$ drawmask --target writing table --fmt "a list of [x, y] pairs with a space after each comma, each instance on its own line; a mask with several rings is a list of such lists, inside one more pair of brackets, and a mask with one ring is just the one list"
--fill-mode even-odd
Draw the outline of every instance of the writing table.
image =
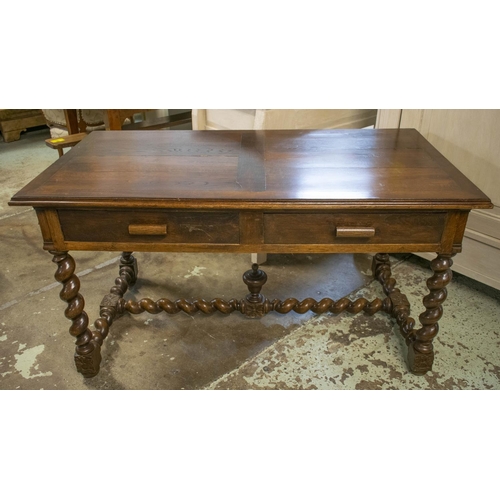
[[[413, 373], [424, 374], [433, 367], [433, 344], [451, 276], [452, 256], [460, 250], [469, 210], [493, 207], [489, 199], [414, 129], [364, 130], [270, 131], [105, 131], [92, 133], [15, 195], [9, 204], [35, 207], [45, 246], [57, 267], [55, 279], [62, 284], [61, 299], [67, 303], [65, 315], [71, 321], [70, 334], [76, 337], [75, 361], [78, 371], [88, 378], [97, 375], [101, 359], [100, 349], [112, 323], [120, 314], [148, 312], [229, 313], [236, 311], [255, 319], [271, 312], [366, 313], [386, 312], [395, 318], [408, 346], [408, 367]], [[136, 251], [157, 252], [335, 253], [373, 253], [373, 275], [381, 284], [386, 297], [373, 300], [339, 298], [270, 300], [260, 292], [268, 277], [255, 263], [242, 277], [250, 292], [243, 299], [221, 300], [125, 300], [124, 295], [137, 279]], [[118, 278], [100, 305], [100, 315], [91, 330], [72, 256], [67, 252], [75, 250], [122, 251]], [[423, 312], [419, 315], [420, 327], [410, 315], [409, 303], [391, 276], [388, 253], [433, 252], [437, 254], [430, 266], [433, 274], [427, 281], [428, 293], [423, 299]]]

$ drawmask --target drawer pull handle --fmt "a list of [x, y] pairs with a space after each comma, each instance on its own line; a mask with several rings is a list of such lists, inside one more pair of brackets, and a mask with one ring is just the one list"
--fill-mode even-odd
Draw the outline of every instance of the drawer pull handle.
[[375, 236], [375, 228], [367, 227], [368, 228], [338, 227], [336, 229], [336, 236], [340, 238], [367, 238]]
[[130, 235], [167, 235], [167, 225], [150, 225], [130, 224], [128, 227], [128, 231]]

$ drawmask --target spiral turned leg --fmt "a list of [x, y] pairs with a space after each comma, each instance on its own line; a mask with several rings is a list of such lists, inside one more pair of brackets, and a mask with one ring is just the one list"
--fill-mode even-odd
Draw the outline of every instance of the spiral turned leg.
[[88, 327], [89, 320], [87, 315], [84, 310], [85, 301], [79, 292], [80, 286], [79, 278], [74, 274], [76, 265], [73, 258], [66, 252], [60, 252], [50, 251], [53, 256], [52, 261], [58, 266], [54, 278], [64, 286], [60, 294], [61, 300], [66, 301], [68, 305], [65, 311], [65, 316], [73, 322], [69, 330], [70, 334], [76, 337], [75, 362], [78, 371], [85, 377], [93, 377], [98, 373], [101, 360], [100, 349], [100, 344]]
[[109, 333], [109, 329], [116, 318], [124, 312], [122, 304], [122, 299], [128, 288], [136, 282], [138, 270], [136, 259], [132, 256], [132, 252], [123, 252], [120, 260], [119, 271], [119, 277], [115, 279], [115, 284], [110, 290], [108, 294], [103, 297], [100, 306], [100, 316], [94, 323], [96, 330], [93, 334], [100, 346]]
[[379, 253], [374, 256], [372, 266], [373, 276], [382, 284], [384, 292], [390, 301], [390, 305], [385, 310], [395, 318], [401, 333], [408, 345], [413, 339], [415, 320], [410, 315], [410, 305], [406, 295], [401, 292], [396, 286], [396, 281], [392, 276], [389, 255]]
[[120, 264], [119, 266], [120, 272], [120, 276], [125, 273], [129, 276], [128, 282], [131, 287], [136, 283], [138, 272], [138, 267], [136, 257], [132, 256], [132, 252], [122, 252], [122, 256], [120, 260]]
[[427, 280], [427, 287], [431, 292], [422, 299], [426, 310], [419, 317], [422, 328], [415, 329], [415, 320], [410, 317], [410, 305], [406, 297], [396, 286], [396, 281], [391, 275], [389, 256], [385, 254], [377, 254], [373, 260], [373, 275], [382, 285], [385, 293], [391, 301], [390, 306], [387, 310], [396, 320], [408, 346], [408, 365], [411, 372], [415, 374], [422, 375], [432, 369], [434, 354], [432, 341], [439, 331], [438, 322], [443, 312], [442, 304], [447, 296], [446, 287], [452, 279], [452, 255], [442, 254], [432, 261], [430, 266], [434, 273], [432, 277]]
[[445, 300], [447, 296], [447, 291], [446, 286], [451, 282], [452, 276], [451, 267], [453, 263], [451, 254], [441, 254], [431, 262], [430, 266], [434, 273], [432, 277], [428, 279], [426, 283], [430, 293], [424, 297], [423, 301], [426, 311], [419, 315], [419, 319], [422, 326], [419, 330], [414, 330], [414, 339], [409, 346], [408, 358], [410, 370], [416, 374], [424, 374], [432, 368], [434, 358], [433, 341], [439, 330], [438, 320], [442, 317], [443, 311], [442, 304]]

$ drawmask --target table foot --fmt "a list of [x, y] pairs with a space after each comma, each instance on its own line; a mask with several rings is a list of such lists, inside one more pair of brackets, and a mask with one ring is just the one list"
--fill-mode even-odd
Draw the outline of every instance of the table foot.
[[83, 355], [75, 353], [75, 362], [78, 372], [82, 374], [86, 378], [90, 378], [94, 377], [99, 373], [101, 360], [100, 345], [96, 343], [95, 347], [90, 353]]
[[429, 353], [422, 353], [415, 350], [414, 343], [410, 343], [408, 347], [408, 354], [407, 361], [408, 367], [411, 373], [415, 375], [424, 375], [432, 369], [434, 358], [434, 352], [432, 351]]

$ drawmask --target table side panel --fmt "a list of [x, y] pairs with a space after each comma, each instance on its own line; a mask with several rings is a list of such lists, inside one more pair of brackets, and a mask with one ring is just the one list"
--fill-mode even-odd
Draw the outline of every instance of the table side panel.
[[454, 254], [462, 252], [462, 242], [464, 235], [470, 210], [466, 211], [453, 211], [448, 214], [447, 227], [443, 239], [441, 253], [450, 252]]

